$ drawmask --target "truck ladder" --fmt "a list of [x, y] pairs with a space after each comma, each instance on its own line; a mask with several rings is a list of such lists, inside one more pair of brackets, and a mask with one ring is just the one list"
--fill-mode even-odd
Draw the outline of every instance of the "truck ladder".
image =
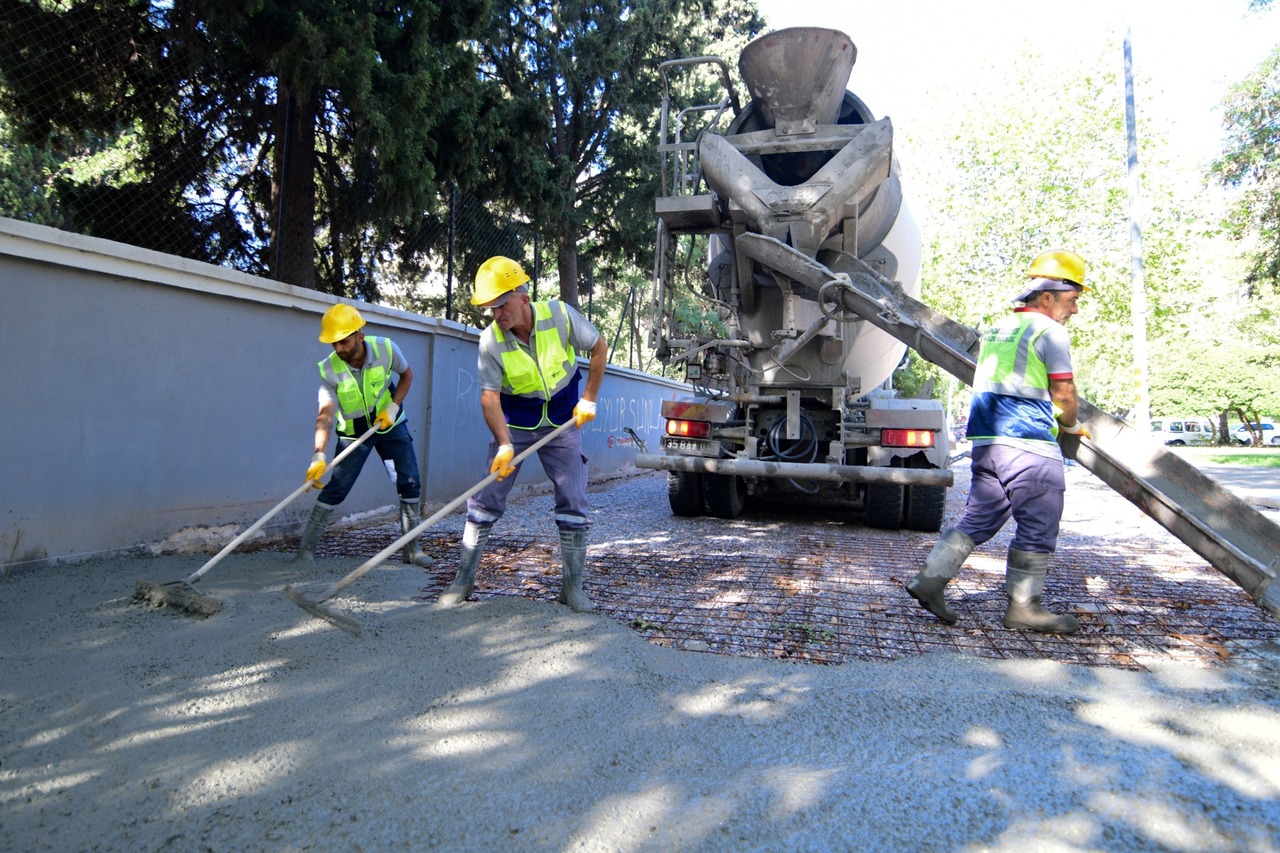
[[[1065, 453], [1150, 516], [1247, 593], [1265, 610], [1280, 617], [1280, 585], [1273, 583], [1280, 568], [1280, 527], [1165, 447], [1156, 444], [1122, 420], [1114, 417], [1081, 399], [1080, 418], [1092, 434], [1091, 440], [1065, 434], [1059, 437]], [[839, 294], [843, 307], [897, 338], [931, 362], [972, 386], [980, 335], [972, 328], [956, 322], [906, 294], [902, 288], [853, 256], [841, 252], [839, 265], [850, 272], [837, 272], [774, 238], [748, 233], [737, 236], [738, 248], [759, 264], [816, 291], [832, 281], [840, 282]]]

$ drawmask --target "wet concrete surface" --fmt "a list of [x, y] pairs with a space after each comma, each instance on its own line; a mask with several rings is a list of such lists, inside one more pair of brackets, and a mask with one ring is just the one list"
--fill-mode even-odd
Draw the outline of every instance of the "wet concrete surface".
[[[1190, 549], [1079, 466], [1068, 467], [1068, 505], [1044, 600], [1050, 609], [1074, 613], [1083, 627], [1076, 635], [1060, 637], [1004, 629], [1004, 560], [1013, 525], [973, 553], [947, 592], [961, 624], [946, 626], [918, 607], [903, 589], [931, 548], [937, 534], [879, 530], [866, 526], [861, 513], [846, 507], [804, 505], [796, 501], [753, 501], [739, 519], [675, 518], [667, 505], [665, 474], [645, 474], [592, 487], [593, 521], [585, 588], [600, 615], [624, 623], [656, 644], [695, 651], [832, 664], [856, 660], [886, 660], [944, 651], [1001, 659], [1036, 659], [1141, 670], [1163, 661], [1191, 661], [1207, 666], [1254, 656], [1280, 638], [1280, 621]], [[549, 494], [516, 500], [494, 531], [478, 575], [475, 600], [512, 595], [554, 602], [559, 590], [560, 564]], [[456, 515], [422, 536], [423, 549], [439, 558], [423, 575], [419, 599], [432, 602], [456, 572], [463, 519]], [[328, 533], [317, 555], [352, 557], [352, 567], [397, 539], [399, 529], [391, 523]], [[946, 524], [957, 519], [968, 491], [967, 462], [956, 464], [957, 485], [949, 491]], [[1261, 507], [1273, 522], [1280, 513]]]

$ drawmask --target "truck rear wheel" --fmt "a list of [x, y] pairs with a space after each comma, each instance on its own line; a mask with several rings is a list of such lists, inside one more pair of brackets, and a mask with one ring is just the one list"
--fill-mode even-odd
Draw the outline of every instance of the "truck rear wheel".
[[907, 529], [926, 532], [935, 532], [940, 531], [945, 513], [946, 487], [938, 486], [913, 485], [905, 488], [904, 522]]
[[869, 526], [881, 529], [897, 530], [902, 527], [905, 486], [889, 483], [868, 483], [866, 493], [866, 521]]
[[713, 516], [728, 519], [737, 518], [744, 510], [746, 498], [746, 483], [742, 478], [732, 475], [706, 474], [702, 480], [708, 509]]
[[680, 517], [698, 517], [704, 514], [704, 491], [702, 474], [678, 471], [670, 471], [668, 475], [668, 495], [672, 513]]

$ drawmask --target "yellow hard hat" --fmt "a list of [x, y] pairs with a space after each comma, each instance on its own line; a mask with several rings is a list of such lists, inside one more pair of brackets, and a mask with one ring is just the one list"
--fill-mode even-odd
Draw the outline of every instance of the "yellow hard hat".
[[1042, 253], [1034, 259], [1025, 274], [1031, 278], [1044, 278], [1067, 282], [1077, 285], [1085, 291], [1092, 291], [1091, 287], [1085, 284], [1086, 267], [1084, 259], [1076, 253], [1064, 250], [1051, 250]]
[[333, 306], [322, 316], [319, 342], [329, 344], [342, 340], [357, 331], [365, 325], [365, 321], [355, 308], [342, 302]]
[[475, 285], [471, 300], [472, 305], [483, 305], [492, 301], [530, 281], [520, 264], [509, 258], [502, 256], [493, 256], [483, 263], [477, 272], [475, 278]]

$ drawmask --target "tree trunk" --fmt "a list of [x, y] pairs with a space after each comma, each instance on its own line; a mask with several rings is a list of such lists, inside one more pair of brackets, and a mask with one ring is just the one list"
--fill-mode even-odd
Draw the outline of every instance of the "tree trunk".
[[315, 233], [315, 124], [316, 98], [313, 90], [299, 91], [290, 90], [282, 83], [278, 91], [275, 117], [276, 139], [273, 154], [271, 272], [273, 279], [313, 290], [316, 285], [314, 249]]
[[576, 308], [580, 308], [579, 299], [578, 276], [578, 261], [576, 236], [562, 232], [557, 237], [557, 267], [560, 280], [560, 300]]

